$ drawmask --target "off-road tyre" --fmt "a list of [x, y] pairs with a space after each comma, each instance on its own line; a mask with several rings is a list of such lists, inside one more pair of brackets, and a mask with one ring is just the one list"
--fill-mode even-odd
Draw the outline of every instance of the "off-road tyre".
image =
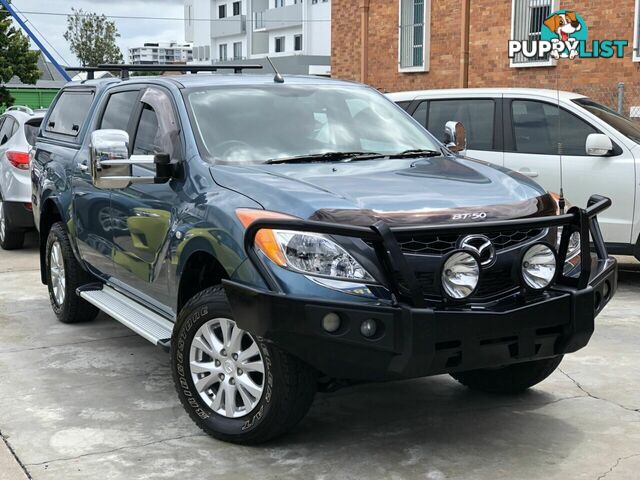
[[219, 318], [233, 319], [232, 312], [222, 286], [214, 286], [204, 290], [189, 300], [179, 313], [171, 344], [171, 363], [173, 378], [178, 395], [183, 406], [193, 421], [206, 433], [217, 439], [238, 444], [249, 445], [262, 443], [286, 433], [299, 423], [306, 414], [313, 401], [317, 386], [317, 379], [314, 369], [260, 337], [251, 336], [259, 347], [265, 367], [264, 378], [264, 389], [261, 399], [251, 412], [241, 417], [233, 418], [218, 414], [204, 402], [194, 385], [190, 371], [189, 360], [191, 343], [199, 328], [208, 321]]
[[[56, 222], [51, 228], [47, 240], [45, 254], [46, 278], [51, 306], [59, 321], [67, 324], [91, 321], [97, 316], [100, 310], [77, 295], [75, 289], [96, 281], [84, 270], [75, 257], [63, 222]], [[60, 304], [56, 301], [52, 283], [51, 256], [52, 248], [56, 242], [59, 244], [64, 264], [65, 290], [64, 301]]]
[[564, 356], [559, 356], [551, 358], [520, 363], [494, 369], [483, 369], [452, 373], [451, 376], [462, 384], [471, 389], [490, 393], [507, 394], [514, 394], [522, 392], [546, 379], [558, 367]]
[[25, 233], [22, 229], [14, 229], [7, 217], [4, 202], [0, 201], [0, 224], [0, 247], [4, 250], [14, 250], [21, 249], [24, 243]]

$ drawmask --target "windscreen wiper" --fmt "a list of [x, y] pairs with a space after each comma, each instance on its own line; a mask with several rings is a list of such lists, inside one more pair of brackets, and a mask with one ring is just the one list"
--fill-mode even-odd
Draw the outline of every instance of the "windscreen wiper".
[[298, 163], [325, 161], [340, 161], [363, 160], [381, 158], [385, 158], [384, 154], [373, 152], [363, 152], [359, 151], [349, 152], [329, 152], [314, 154], [266, 160], [265, 164]]
[[406, 150], [402, 152], [397, 153], [388, 155], [389, 158], [402, 158], [425, 157], [433, 157], [442, 155], [441, 151], [421, 149], [409, 149], [411, 150]]

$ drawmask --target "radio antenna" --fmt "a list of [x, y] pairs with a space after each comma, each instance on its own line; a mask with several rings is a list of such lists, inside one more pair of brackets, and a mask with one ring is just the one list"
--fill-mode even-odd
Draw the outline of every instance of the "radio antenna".
[[285, 81], [283, 77], [277, 69], [271, 59], [270, 59], [268, 55], [266, 58], [275, 73], [274, 80], [275, 83], [285, 83]]
[[558, 112], [557, 123], [557, 147], [559, 156], [560, 170], [560, 189], [558, 203], [560, 213], [562, 216], [565, 212], [566, 201], [565, 200], [563, 188], [563, 145], [561, 135], [561, 118], [560, 120], [561, 112], [560, 101], [559, 78], [558, 72], [556, 72], [556, 81], [557, 103]]

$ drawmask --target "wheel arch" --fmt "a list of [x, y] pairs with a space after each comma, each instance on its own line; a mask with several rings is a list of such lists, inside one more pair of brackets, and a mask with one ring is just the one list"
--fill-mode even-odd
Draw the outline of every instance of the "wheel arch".
[[190, 241], [184, 248], [180, 257], [176, 273], [178, 279], [177, 312], [179, 312], [189, 299], [206, 288], [221, 284], [223, 279], [229, 279], [233, 270], [229, 271], [217, 257], [211, 244], [202, 238], [197, 238]]

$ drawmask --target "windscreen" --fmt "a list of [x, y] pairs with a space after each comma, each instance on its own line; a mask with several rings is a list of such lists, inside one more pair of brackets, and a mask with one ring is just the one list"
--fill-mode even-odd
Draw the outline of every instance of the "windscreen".
[[42, 120], [43, 119], [36, 119], [32, 120], [24, 124], [24, 130], [25, 136], [27, 141], [30, 146], [34, 146], [36, 139]]
[[230, 164], [252, 164], [293, 157], [334, 152], [369, 152], [392, 154], [414, 149], [439, 151], [439, 145], [435, 139], [397, 106], [376, 91], [361, 87], [280, 85], [195, 89], [187, 93], [194, 123], [207, 157], [215, 163]]
[[640, 144], [640, 125], [632, 120], [622, 115], [607, 107], [587, 98], [574, 99], [574, 102], [587, 110], [635, 142]]

